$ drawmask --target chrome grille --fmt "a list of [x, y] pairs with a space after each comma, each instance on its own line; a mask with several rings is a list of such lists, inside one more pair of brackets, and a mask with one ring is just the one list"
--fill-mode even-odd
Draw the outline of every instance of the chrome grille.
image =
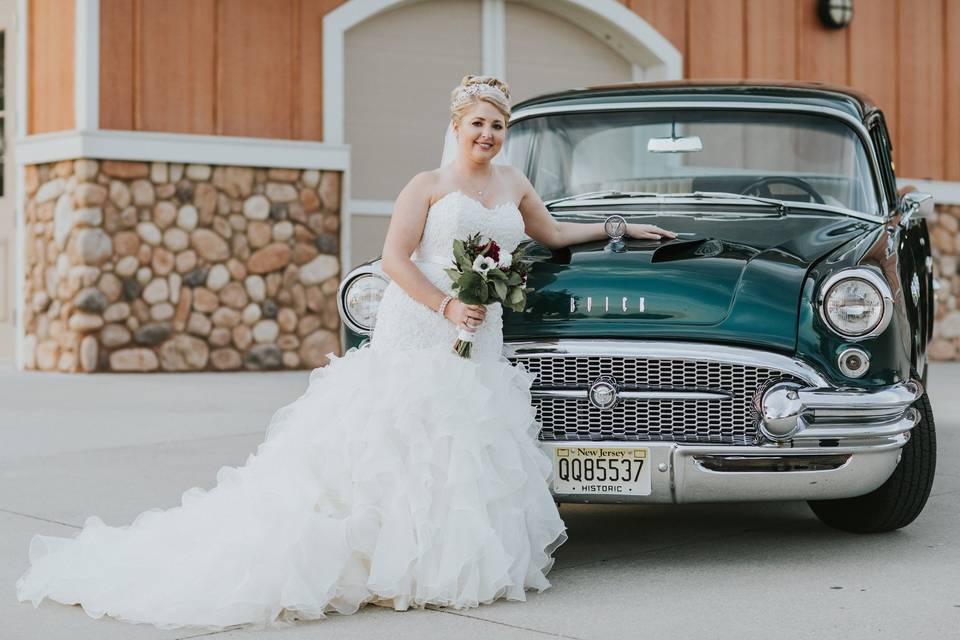
[[735, 363], [690, 360], [605, 356], [537, 356], [511, 356], [511, 362], [522, 365], [537, 376], [533, 388], [570, 389], [586, 389], [601, 375], [614, 376], [622, 389], [708, 391], [728, 394], [729, 399], [699, 400], [640, 400], [622, 399], [612, 410], [597, 409], [585, 399], [544, 397], [534, 399], [538, 419], [541, 423], [540, 440], [658, 440], [736, 444], [751, 444], [755, 436], [757, 417], [752, 407], [753, 395], [762, 385], [773, 378], [801, 382], [798, 378], [776, 369]]

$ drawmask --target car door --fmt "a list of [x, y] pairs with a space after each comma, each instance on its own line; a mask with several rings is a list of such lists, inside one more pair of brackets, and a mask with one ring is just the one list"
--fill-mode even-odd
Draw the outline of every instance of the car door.
[[[913, 348], [913, 363], [918, 373], [923, 376], [926, 363], [926, 349], [932, 333], [933, 315], [933, 284], [932, 263], [929, 234], [926, 220], [919, 216], [912, 216], [905, 225], [900, 225], [895, 231], [901, 282], [910, 323]], [[877, 110], [868, 121], [870, 134], [877, 152], [888, 201], [895, 207], [900, 203], [896, 186], [894, 165], [892, 161], [892, 146], [882, 113]]]

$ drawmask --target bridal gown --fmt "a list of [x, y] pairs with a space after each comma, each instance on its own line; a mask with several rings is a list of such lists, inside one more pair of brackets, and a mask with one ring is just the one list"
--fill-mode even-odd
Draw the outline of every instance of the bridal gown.
[[[17, 582], [18, 599], [38, 605], [45, 598], [81, 606], [89, 616], [152, 624], [160, 628], [193, 627], [216, 630], [237, 625], [284, 626], [331, 612], [352, 613], [367, 602], [402, 609], [427, 606], [472, 607], [498, 599], [526, 600], [525, 589], [545, 590], [553, 552], [567, 537], [548, 486], [552, 463], [536, 444], [538, 428], [529, 390], [534, 376], [502, 357], [502, 307], [493, 303], [476, 333], [472, 360], [452, 353], [457, 328], [390, 282], [384, 293], [370, 345], [349, 351], [310, 373], [305, 393], [273, 414], [264, 440], [240, 467], [221, 466], [212, 489], [193, 487], [182, 493], [181, 506], [143, 511], [128, 526], [107, 526], [101, 518], [89, 515], [81, 532], [71, 538], [34, 535], [29, 547], [30, 567]], [[435, 286], [451, 294], [450, 279], [443, 270], [452, 260], [452, 241], [479, 231], [512, 252], [524, 236], [522, 218], [513, 202], [490, 208], [456, 190], [432, 204], [414, 260]]]

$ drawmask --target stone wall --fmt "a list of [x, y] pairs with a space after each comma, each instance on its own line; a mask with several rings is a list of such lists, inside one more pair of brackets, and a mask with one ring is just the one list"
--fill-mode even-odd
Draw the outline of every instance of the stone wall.
[[960, 205], [937, 205], [935, 217], [928, 222], [934, 259], [934, 276], [939, 281], [940, 287], [936, 297], [936, 309], [934, 329], [934, 339], [929, 348], [929, 357], [934, 360], [960, 360], [960, 310], [957, 305], [960, 300], [960, 222]]
[[336, 293], [339, 280], [340, 173], [319, 171], [80, 159], [26, 167], [25, 182], [26, 253], [25, 312], [25, 368], [69, 372], [120, 371], [250, 370], [312, 368], [327, 363], [326, 353], [341, 353]]

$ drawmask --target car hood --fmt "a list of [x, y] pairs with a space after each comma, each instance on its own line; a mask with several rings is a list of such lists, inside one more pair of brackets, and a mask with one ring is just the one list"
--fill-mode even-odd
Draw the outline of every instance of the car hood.
[[663, 242], [626, 239], [624, 252], [611, 251], [607, 241], [585, 243], [553, 251], [533, 241], [527, 247], [527, 257], [533, 262], [527, 286], [533, 287], [525, 311], [504, 313], [504, 340], [570, 338], [671, 338], [757, 344], [786, 351], [795, 350], [799, 302], [804, 276], [815, 262], [846, 242], [876, 227], [876, 223], [830, 214], [738, 215], [674, 214], [635, 216], [619, 211], [628, 221], [655, 224], [681, 234], [677, 239]]

